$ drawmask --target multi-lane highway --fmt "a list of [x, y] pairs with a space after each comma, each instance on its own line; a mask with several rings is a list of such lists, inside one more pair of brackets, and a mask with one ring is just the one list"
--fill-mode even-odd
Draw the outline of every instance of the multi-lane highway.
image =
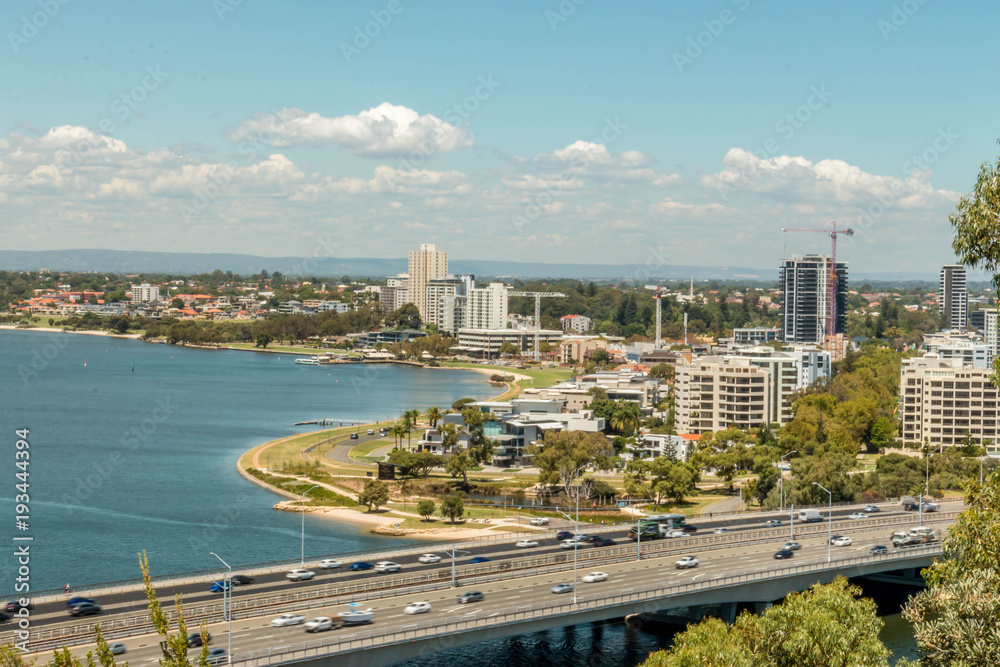
[[[435, 589], [426, 593], [432, 601], [450, 597], [451, 561], [438, 545], [427, 545], [426, 552], [442, 555], [441, 563], [419, 564], [418, 554], [391, 558], [403, 566], [401, 573], [348, 572], [349, 560], [338, 570], [323, 570], [306, 563], [317, 575], [313, 581], [294, 583], [284, 578], [285, 570], [257, 576], [254, 584], [235, 588], [233, 599], [238, 624], [253, 627], [252, 617], [266, 614], [275, 616], [293, 607], [312, 617], [334, 602], [341, 607], [349, 601], [361, 598], [380, 610], [401, 591]], [[767, 560], [788, 537], [788, 528], [764, 529], [764, 516], [744, 516], [696, 523], [699, 529], [695, 537], [647, 542], [643, 549], [646, 559], [639, 567], [660, 569], [685, 553], [697, 553], [702, 560], [701, 573], [713, 568], [737, 566], [751, 552]], [[514, 540], [468, 548], [456, 561], [459, 585], [501, 578], [504, 586], [530, 587], [525, 582], [547, 577], [565, 579], [565, 573], [572, 570], [572, 551], [562, 550], [551, 531], [534, 536], [540, 546], [526, 549], [514, 548]], [[146, 602], [140, 591], [96, 597], [104, 609], [102, 615], [83, 620], [70, 618], [62, 601], [37, 605], [30, 618], [37, 638], [57, 632], [68, 642], [86, 636], [84, 629], [99, 620], [105, 629], [130, 618], [137, 623], [128, 634], [139, 633], [146, 622]], [[893, 529], [917, 524], [917, 516], [895, 507], [886, 507], [867, 521], [853, 521], [846, 517], [858, 508], [839, 509], [834, 512], [833, 532], [863, 535], [866, 542], [856, 541], [848, 550], [867, 549], [874, 542], [886, 544]], [[157, 594], [168, 608], [175, 593], [183, 593], [188, 617], [218, 619], [222, 594], [208, 592], [209, 582], [160, 587]], [[625, 539], [624, 527], [603, 534], [615, 537], [617, 547], [584, 547], [578, 554], [580, 568], [612, 570], [632, 561], [636, 544]], [[807, 545], [821, 544], [825, 548], [826, 522], [795, 526], [814, 536], [797, 540]], [[866, 528], [876, 518], [881, 522], [903, 522], [896, 525]], [[483, 555], [491, 561], [470, 567], [470, 558]], [[726, 526], [731, 532], [724, 536], [713, 536], [712, 528]], [[960, 503], [942, 506], [942, 513], [961, 509]], [[806, 549], [796, 554], [796, 559], [807, 557]], [[207, 609], [215, 604], [213, 613], [198, 613]], [[335, 591], [348, 591], [347, 595], [330, 595]], [[367, 589], [362, 596], [356, 589], [362, 586]], [[293, 602], [288, 592], [299, 593]], [[141, 639], [125, 639], [127, 644]], [[834, 548], [838, 554], [846, 548]]]

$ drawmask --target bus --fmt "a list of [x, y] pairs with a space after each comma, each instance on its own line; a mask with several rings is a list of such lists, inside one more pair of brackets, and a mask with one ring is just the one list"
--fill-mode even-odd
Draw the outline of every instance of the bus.
[[663, 530], [680, 529], [685, 529], [686, 525], [686, 517], [681, 514], [665, 514], [647, 517], [642, 522], [654, 522], [660, 525]]

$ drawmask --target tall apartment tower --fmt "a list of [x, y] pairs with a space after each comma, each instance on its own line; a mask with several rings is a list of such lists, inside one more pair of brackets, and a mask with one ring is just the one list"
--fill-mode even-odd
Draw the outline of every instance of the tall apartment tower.
[[422, 321], [428, 321], [426, 289], [428, 281], [448, 275], [448, 256], [446, 251], [437, 251], [434, 244], [421, 244], [419, 251], [409, 251], [409, 293], [410, 299], [417, 307]]
[[817, 255], [800, 255], [782, 261], [780, 268], [780, 281], [782, 289], [782, 323], [781, 328], [782, 340], [787, 343], [821, 343], [825, 340], [827, 323], [831, 315], [831, 305], [833, 309], [835, 326], [834, 333], [844, 333], [848, 274], [846, 264], [837, 262], [834, 297], [832, 305], [830, 287], [832, 262], [829, 257]]
[[938, 294], [940, 307], [946, 328], [957, 329], [966, 327], [968, 323], [968, 299], [966, 271], [963, 265], [944, 265], [941, 270], [939, 290]]

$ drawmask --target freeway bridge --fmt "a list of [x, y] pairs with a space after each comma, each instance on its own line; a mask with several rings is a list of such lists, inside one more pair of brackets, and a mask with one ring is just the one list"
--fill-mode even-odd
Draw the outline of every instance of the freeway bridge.
[[[617, 538], [616, 546], [583, 548], [573, 555], [560, 548], [551, 531], [537, 534], [538, 548], [518, 549], [510, 536], [463, 543], [453, 570], [457, 588], [452, 588], [453, 565], [447, 557], [435, 564], [418, 563], [420, 553], [443, 553], [440, 543], [342, 556], [345, 565], [357, 560], [392, 560], [404, 566], [397, 574], [316, 569], [316, 562], [305, 564], [318, 574], [311, 582], [289, 583], [283, 573], [298, 562], [239, 570], [257, 581], [237, 588], [232, 603], [233, 661], [255, 666], [291, 663], [380, 665], [466, 643], [578, 623], [679, 608], [722, 603], [751, 602], [765, 605], [819, 581], [902, 571], [912, 577], [940, 552], [937, 546], [895, 550], [877, 557], [867, 553], [872, 544], [886, 544], [892, 531], [917, 524], [916, 515], [887, 507], [885, 511], [857, 521], [836, 513], [831, 527], [825, 522], [795, 525], [795, 539], [804, 545], [790, 561], [773, 560], [773, 552], [790, 537], [790, 527], [766, 528], [760, 515], [700, 523], [696, 536], [637, 544], [623, 540], [625, 525], [588, 529]], [[123, 582], [85, 592], [105, 608], [101, 616], [85, 620], [68, 618], [62, 594], [39, 599], [32, 613], [31, 649], [42, 650], [69, 644], [84, 653], [98, 619], [108, 640], [125, 642], [132, 664], [159, 657], [158, 637], [151, 634], [144, 597], [137, 582]], [[185, 617], [190, 624], [207, 623], [216, 647], [226, 647], [229, 637], [220, 594], [207, 591], [209, 582], [222, 578], [218, 571], [158, 582], [157, 589], [164, 606], [174, 615], [169, 598], [178, 591], [185, 596]], [[353, 601], [375, 609], [375, 622], [368, 627], [343, 629], [315, 636], [302, 632], [301, 626], [273, 628], [269, 620], [285, 612], [297, 611], [309, 617], [341, 612]], [[575, 557], [578, 576], [597, 570], [608, 573], [608, 581], [577, 585], [577, 600], [548, 592], [555, 583], [572, 583]], [[923, 519], [941, 533], [953, 520], [961, 506], [956, 503]], [[827, 533], [830, 528], [855, 540], [851, 547], [832, 547], [832, 560], [827, 563]], [[407, 617], [402, 608], [416, 600], [431, 602], [430, 614]], [[697, 555], [702, 563], [696, 570], [676, 570], [672, 564], [682, 555]], [[469, 590], [481, 590], [486, 599], [473, 605], [457, 605], [456, 595]], [[730, 532], [714, 535], [710, 529], [725, 522]], [[477, 554], [490, 560], [473, 566], [468, 560]]]

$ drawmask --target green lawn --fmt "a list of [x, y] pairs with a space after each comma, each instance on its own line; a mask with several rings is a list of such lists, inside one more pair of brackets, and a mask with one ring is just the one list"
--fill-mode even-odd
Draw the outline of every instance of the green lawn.
[[574, 374], [571, 370], [559, 367], [553, 368], [525, 368], [525, 369], [494, 366], [462, 362], [442, 362], [440, 366], [454, 368], [476, 368], [485, 369], [501, 375], [512, 373], [526, 375], [533, 378], [529, 381], [523, 381], [521, 385], [522, 389], [533, 386], [540, 387], [547, 387], [569, 379]]

